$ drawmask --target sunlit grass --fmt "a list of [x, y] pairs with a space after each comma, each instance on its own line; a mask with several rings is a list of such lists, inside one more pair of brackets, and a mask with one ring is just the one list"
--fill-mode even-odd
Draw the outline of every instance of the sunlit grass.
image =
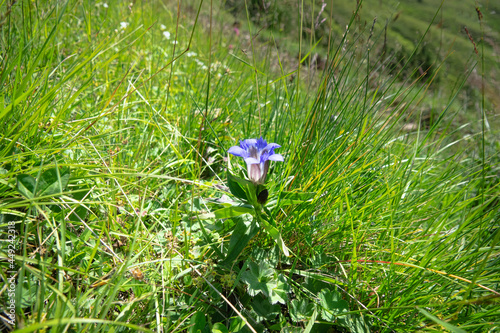
[[[0, 79], [0, 200], [2, 239], [7, 241], [8, 222], [16, 222], [15, 270], [9, 269], [8, 242], [4, 240], [0, 250], [3, 285], [0, 296], [7, 305], [9, 278], [16, 276], [16, 328], [23, 333], [49, 328], [55, 331], [207, 331], [325, 331], [331, 328], [356, 332], [440, 330], [493, 331], [499, 326], [499, 259], [498, 142], [487, 140], [484, 159], [480, 159], [478, 141], [495, 137], [496, 132], [463, 134], [469, 124], [457, 124], [457, 92], [464, 81], [458, 82], [450, 95], [427, 96], [434, 86], [425, 77], [402, 80], [384, 72], [383, 60], [372, 66], [376, 53], [370, 53], [378, 39], [345, 38], [338, 48], [333, 43], [322, 75], [297, 63], [289, 70], [290, 56], [270, 38], [268, 43], [257, 42], [251, 49], [245, 28], [237, 35], [230, 23], [211, 17], [209, 3], [182, 4], [101, 2], [97, 3], [21, 3], [1, 5], [11, 13], [1, 26], [2, 72]], [[269, 175], [268, 215], [292, 253], [287, 258], [267, 233], [260, 231], [232, 264], [223, 262], [234, 227], [250, 220], [247, 215], [216, 220], [209, 214], [236, 202], [226, 185], [227, 149], [242, 139], [261, 136], [280, 145], [286, 162], [272, 165]], [[305, 40], [300, 50], [304, 58], [312, 44]], [[430, 104], [434, 111], [430, 119], [423, 113]], [[230, 159], [235, 171], [239, 161]], [[3, 318], [10, 318], [3, 304]]]

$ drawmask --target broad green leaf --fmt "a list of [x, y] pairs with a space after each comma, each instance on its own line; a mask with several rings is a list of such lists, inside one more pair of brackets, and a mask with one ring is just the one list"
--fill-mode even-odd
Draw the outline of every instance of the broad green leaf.
[[212, 328], [212, 333], [229, 333], [229, 331], [224, 324], [220, 323], [215, 323]]
[[229, 242], [229, 246], [227, 255], [224, 261], [225, 264], [230, 264], [236, 259], [246, 246], [253, 236], [254, 236], [258, 233], [259, 229], [256, 223], [252, 221], [250, 221], [240, 218], [236, 225]]
[[190, 319], [190, 326], [188, 330], [189, 333], [195, 333], [202, 332], [205, 327], [206, 323], [205, 314], [202, 312], [196, 312]]
[[286, 278], [283, 274], [279, 274], [276, 282], [276, 286], [272, 288], [272, 291], [270, 297], [271, 303], [274, 304], [278, 303], [285, 304], [288, 299], [288, 295], [287, 295], [290, 290], [290, 287]]
[[32, 176], [24, 174], [21, 174], [17, 176], [17, 184], [16, 188], [22, 195], [28, 199], [30, 199], [34, 198], [35, 194], [33, 193], [35, 189], [36, 184], [36, 180]]
[[231, 319], [229, 331], [232, 333], [247, 332], [252, 332], [246, 327], [246, 323], [240, 317], [236, 316], [237, 317], [232, 317]]
[[67, 185], [69, 181], [70, 173], [70, 167], [64, 167], [62, 168], [52, 168], [47, 170], [42, 173], [39, 181], [37, 191], [40, 197], [41, 196], [59, 194], [63, 192]]
[[19, 289], [21, 289], [20, 295], [21, 297], [20, 304], [18, 304], [24, 308], [30, 307], [34, 305], [37, 299], [37, 293], [38, 289], [37, 284], [33, 282], [34, 278], [30, 278], [30, 283], [27, 281], [21, 285], [16, 286], [16, 292], [19, 292]]
[[304, 321], [311, 317], [315, 309], [314, 303], [310, 303], [307, 299], [297, 300], [299, 299], [295, 299], [291, 302], [291, 306], [289, 309], [291, 317], [294, 322], [297, 322]]
[[[355, 315], [357, 316], [352, 316], [353, 320], [351, 320], [351, 325], [353, 326], [351, 330], [354, 332], [359, 333], [370, 333], [370, 329], [368, 325], [365, 321], [363, 316], [361, 315]], [[346, 317], [341, 317], [344, 318]]]
[[281, 311], [281, 307], [277, 304], [271, 304], [268, 298], [264, 297], [262, 294], [258, 294], [253, 300], [250, 305], [255, 312], [258, 314], [257, 321], [270, 320], [276, 317]]
[[21, 174], [17, 176], [17, 190], [28, 199], [31, 199], [35, 197], [40, 196], [59, 194], [65, 189], [69, 181], [70, 172], [70, 168], [52, 168], [43, 172], [40, 177], [37, 185], [36, 179], [29, 175]]
[[255, 211], [252, 207], [240, 206], [231, 206], [233, 207], [228, 207], [224, 208], [214, 211], [214, 214], [216, 218], [222, 219], [235, 217], [244, 214], [251, 214]]
[[336, 320], [337, 316], [345, 312], [349, 311], [347, 302], [341, 298], [340, 294], [337, 291], [324, 289], [318, 294], [322, 308], [322, 312], [321, 312], [323, 319], [330, 322], [334, 322]]
[[274, 270], [265, 262], [263, 261], [258, 264], [250, 262], [249, 266], [249, 270], [245, 271], [242, 275], [241, 280], [248, 285], [248, 292], [251, 296], [255, 296], [260, 293], [261, 293], [267, 297], [270, 297], [273, 288], [277, 286], [276, 280], [274, 278]]
[[214, 218], [223, 219], [231, 218], [245, 214], [252, 214], [254, 211], [254, 209], [248, 206], [229, 206], [231, 207], [226, 207], [222, 208], [210, 213], [204, 214], [202, 214], [198, 216], [201, 220]]
[[249, 263], [249, 269], [242, 274], [241, 280], [248, 285], [248, 292], [250, 296], [255, 296], [261, 293], [263, 295], [268, 298], [270, 303], [274, 304], [278, 303], [285, 304], [288, 299], [287, 293], [290, 291], [290, 286], [285, 276], [281, 274], [276, 277], [274, 269], [265, 261], [261, 261], [259, 264], [253, 263]]
[[231, 193], [237, 197], [243, 200], [248, 202], [254, 206], [259, 205], [257, 201], [257, 186], [251, 182], [240, 178], [233, 175], [228, 172], [228, 186], [230, 189]]
[[249, 201], [246, 193], [245, 188], [249, 182], [232, 175], [232, 174], [228, 172], [227, 175], [227, 182], [231, 193], [238, 198], [245, 201]]

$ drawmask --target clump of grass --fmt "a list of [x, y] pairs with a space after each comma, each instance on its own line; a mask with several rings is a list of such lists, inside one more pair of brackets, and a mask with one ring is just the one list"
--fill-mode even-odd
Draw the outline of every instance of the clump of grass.
[[[462, 136], [456, 118], [456, 97], [463, 80], [450, 96], [439, 98], [430, 121], [423, 110], [432, 83], [419, 78], [405, 82], [384, 72], [385, 59], [371, 52], [381, 40], [368, 29], [351, 38], [349, 28], [338, 45], [331, 42], [323, 74], [313, 85], [299, 61], [291, 70], [280, 61], [287, 57], [271, 37], [266, 45], [248, 36], [258, 33], [251, 22], [237, 34], [216, 20], [225, 12], [206, 3], [180, 4], [171, 7], [160, 3], [19, 3], [8, 4], [2, 22], [2, 74], [0, 78], [0, 201], [2, 239], [7, 239], [9, 225], [15, 225], [15, 254], [9, 258], [9, 241], [1, 242], [2, 300], [15, 302], [15, 324], [3, 319], [4, 326], [24, 332], [44, 329], [86, 331], [306, 331], [345, 330], [353, 332], [439, 330], [495, 330], [499, 313], [498, 300], [498, 153], [485, 147], [479, 155], [474, 135]], [[292, 253], [287, 258], [267, 233], [258, 231], [236, 259], [226, 261], [231, 236], [249, 232], [250, 214], [221, 216], [221, 208], [242, 204], [226, 188], [227, 149], [240, 139], [261, 136], [280, 144], [286, 162], [270, 169], [269, 196], [266, 213]], [[312, 54], [313, 42], [299, 45], [302, 63]], [[11, 277], [15, 279], [14, 297], [9, 294]], [[256, 43], [244, 52], [238, 48], [251, 43]], [[9, 318], [5, 305], [2, 318]]]

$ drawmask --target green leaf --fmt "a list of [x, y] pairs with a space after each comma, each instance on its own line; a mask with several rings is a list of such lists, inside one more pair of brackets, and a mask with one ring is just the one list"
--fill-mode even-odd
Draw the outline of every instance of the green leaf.
[[273, 238], [276, 243], [280, 248], [285, 256], [290, 256], [289, 250], [285, 244], [278, 229], [274, 227], [267, 221], [263, 219], [262, 218], [262, 223], [267, 233]]
[[318, 310], [314, 309], [312, 316], [307, 325], [304, 331], [304, 333], [309, 333], [313, 327], [317, 317], [317, 311]]
[[233, 333], [246, 332], [250, 332], [250, 330], [246, 327], [246, 323], [239, 317], [232, 317], [231, 319], [229, 331]]
[[289, 308], [291, 317], [294, 322], [297, 322], [304, 321], [311, 317], [315, 309], [315, 308], [314, 304], [309, 302], [306, 298], [301, 300], [296, 299], [291, 302], [291, 307]]
[[236, 225], [229, 242], [229, 246], [227, 255], [223, 263], [226, 264], [231, 264], [236, 259], [246, 246], [253, 236], [254, 236], [258, 233], [259, 229], [256, 223], [250, 220], [240, 218]]
[[466, 331], [460, 328], [446, 322], [436, 317], [430, 313], [423, 309], [417, 307], [418, 311], [420, 312], [429, 319], [438, 324], [442, 326], [448, 330], [455, 333], [466, 333]]
[[324, 320], [332, 322], [336, 320], [337, 316], [345, 312], [349, 311], [348, 307], [348, 303], [344, 300], [343, 300], [338, 292], [334, 290], [333, 291], [324, 289], [318, 295], [320, 299], [320, 303], [322, 307], [322, 316]]
[[214, 218], [223, 219], [231, 218], [245, 214], [251, 214], [255, 211], [252, 207], [248, 206], [229, 206], [231, 207], [226, 207], [222, 208], [210, 213], [204, 214], [202, 214], [198, 216], [201, 220]]
[[202, 332], [205, 327], [206, 323], [205, 314], [202, 312], [196, 312], [190, 319], [190, 326], [188, 330], [189, 333], [195, 333]]
[[214, 211], [214, 214], [216, 218], [223, 219], [230, 218], [238, 216], [245, 214], [251, 214], [255, 211], [252, 207], [246, 206], [233, 206], [231, 207], [227, 207]]
[[[361, 315], [352, 316], [353, 319], [350, 321], [352, 326], [351, 330], [354, 332], [359, 333], [370, 333], [370, 329], [368, 325], [365, 321], [363, 316]], [[347, 320], [346, 316], [341, 318], [346, 318]]]
[[255, 207], [259, 207], [260, 205], [257, 198], [257, 188], [253, 183], [249, 182], [247, 182], [245, 187], [244, 188], [246, 192], [246, 195], [248, 199], [248, 202]]
[[237, 177], [228, 172], [227, 175], [227, 182], [231, 193], [238, 198], [245, 201], [249, 201], [246, 193], [245, 188], [248, 184], [252, 184], [250, 182]]
[[220, 323], [215, 323], [212, 328], [212, 333], [229, 333], [229, 331], [224, 324]]
[[17, 184], [16, 188], [22, 195], [28, 199], [32, 199], [35, 196], [33, 192], [34, 192], [36, 184], [36, 180], [32, 176], [25, 174], [21, 174], [17, 176]]
[[270, 296], [271, 303], [274, 304], [278, 303], [285, 304], [288, 299], [288, 295], [287, 295], [290, 290], [290, 287], [286, 278], [283, 274], [279, 274], [276, 282], [276, 286], [272, 288], [272, 292]]
[[276, 277], [275, 270], [265, 261], [261, 261], [257, 264], [250, 261], [249, 269], [242, 273], [241, 280], [247, 284], [248, 288], [248, 295], [253, 296], [262, 295], [266, 297], [271, 304], [282, 303], [280, 304], [285, 304], [288, 299], [288, 294], [290, 291], [290, 286], [285, 276], [280, 274]]
[[277, 316], [281, 312], [281, 307], [277, 304], [271, 304], [271, 302], [261, 294], [258, 294], [253, 300], [251, 304], [252, 309], [258, 314], [257, 321], [267, 320], [271, 320]]
[[260, 205], [257, 200], [257, 190], [258, 186], [255, 185], [251, 182], [235, 176], [228, 172], [228, 186], [231, 192], [237, 197], [245, 201], [246, 201], [254, 206]]
[[262, 261], [258, 265], [250, 262], [249, 269], [242, 274], [241, 280], [248, 285], [248, 294], [251, 296], [255, 296], [261, 293], [265, 296], [268, 297], [271, 304], [281, 303], [285, 305], [287, 298], [287, 293], [290, 289], [285, 277], [281, 276], [275, 277], [274, 269], [269, 266], [266, 262]]
[[47, 170], [43, 172], [38, 183], [37, 192], [38, 196], [52, 195], [57, 194], [61, 194], [66, 187], [69, 181], [70, 173], [70, 167], [64, 167], [62, 168], [52, 168]]
[[249, 270], [245, 271], [242, 275], [242, 281], [248, 285], [248, 292], [251, 296], [255, 296], [260, 293], [261, 293], [267, 297], [270, 297], [272, 289], [276, 287], [276, 282], [274, 279], [274, 270], [266, 262], [262, 261], [257, 265], [256, 263], [250, 262], [249, 266]]
[[25, 174], [21, 174], [17, 176], [17, 190], [28, 199], [31, 199], [35, 197], [40, 196], [59, 194], [65, 189], [69, 181], [70, 173], [70, 169], [66, 167], [67, 168], [52, 168], [45, 171], [41, 174], [38, 184], [32, 176]]
[[34, 281], [34, 277], [30, 277], [28, 282], [27, 281], [21, 285], [16, 286], [16, 293], [19, 293], [19, 289], [21, 289], [20, 295], [21, 299], [20, 300], [19, 305], [25, 308], [33, 306], [36, 303], [37, 299], [37, 293], [38, 289], [37, 285]]

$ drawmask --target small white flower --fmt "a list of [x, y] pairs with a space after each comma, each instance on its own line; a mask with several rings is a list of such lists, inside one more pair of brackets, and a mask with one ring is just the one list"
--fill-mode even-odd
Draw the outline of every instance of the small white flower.
[[173, 40], [172, 43], [173, 45], [177, 45], [178, 43], [178, 41], [177, 40]]
[[123, 30], [126, 29], [129, 24], [128, 22], [120, 22], [120, 26], [122, 30], [123, 28]]
[[108, 8], [108, 4], [107, 3], [103, 3], [102, 5], [104, 8]]
[[164, 31], [163, 34], [164, 35], [166, 39], [170, 39], [170, 33], [168, 31]]
[[165, 30], [166, 28], [166, 26], [162, 24], [160, 26], [161, 30]]
[[187, 55], [185, 56], [190, 57], [198, 55], [194, 52], [189, 52], [185, 54]]

